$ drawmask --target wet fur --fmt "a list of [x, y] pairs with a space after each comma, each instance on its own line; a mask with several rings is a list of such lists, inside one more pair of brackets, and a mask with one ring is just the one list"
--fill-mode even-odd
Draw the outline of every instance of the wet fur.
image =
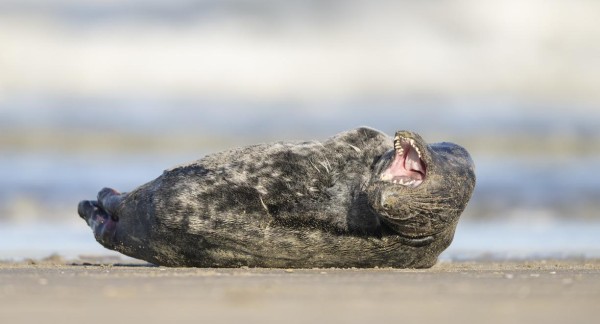
[[[371, 267], [375, 266], [412, 267], [430, 267], [435, 263], [439, 254], [450, 244], [458, 218], [470, 196], [456, 203], [455, 207], [437, 204], [429, 211], [442, 215], [442, 224], [437, 216], [428, 221], [441, 224], [425, 237], [411, 237], [398, 232], [397, 224], [384, 211], [380, 211], [381, 193], [388, 184], [377, 182], [377, 174], [387, 160], [383, 158], [392, 148], [392, 138], [371, 128], [359, 128], [338, 135], [324, 142], [279, 143], [265, 144], [231, 150], [204, 157], [197, 161], [167, 170], [158, 178], [128, 193], [120, 194], [111, 189], [102, 189], [96, 201], [84, 201], [79, 204], [79, 213], [93, 229], [97, 240], [107, 248], [160, 265], [210, 267]], [[466, 170], [464, 174], [451, 175], [459, 181], [466, 179], [471, 192], [475, 175]], [[112, 232], [99, 228], [105, 224], [116, 225]], [[417, 204], [423, 198], [415, 197], [411, 208], [424, 208]], [[453, 208], [458, 211], [449, 213], [435, 209]]]

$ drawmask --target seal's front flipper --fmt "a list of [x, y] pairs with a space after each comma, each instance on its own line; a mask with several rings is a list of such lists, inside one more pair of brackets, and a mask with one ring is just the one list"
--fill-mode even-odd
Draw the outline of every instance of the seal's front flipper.
[[117, 221], [119, 220], [118, 212], [118, 208], [121, 203], [123, 199], [123, 195], [119, 192], [111, 188], [104, 188], [100, 190], [97, 196], [98, 206], [103, 210], [110, 216], [112, 220]]
[[118, 220], [113, 219], [98, 203], [97, 201], [81, 201], [78, 206], [78, 213], [87, 223], [93, 231], [96, 240], [104, 246], [108, 248], [113, 249], [116, 230]]

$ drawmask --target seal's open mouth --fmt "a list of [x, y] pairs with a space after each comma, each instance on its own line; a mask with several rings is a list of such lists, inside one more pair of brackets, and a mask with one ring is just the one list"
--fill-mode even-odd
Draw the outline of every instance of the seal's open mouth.
[[397, 135], [394, 140], [394, 146], [396, 153], [393, 160], [388, 168], [381, 174], [381, 180], [410, 187], [416, 187], [423, 183], [426, 176], [426, 165], [422, 158], [421, 151], [416, 144], [414, 139], [404, 137]]

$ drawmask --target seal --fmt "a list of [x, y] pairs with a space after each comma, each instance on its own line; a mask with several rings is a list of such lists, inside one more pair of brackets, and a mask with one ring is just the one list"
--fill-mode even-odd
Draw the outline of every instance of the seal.
[[371, 128], [363, 127], [341, 133], [325, 141], [262, 144], [220, 152], [190, 163], [171, 168], [154, 180], [125, 194], [105, 187], [98, 193], [97, 199], [79, 202], [78, 212], [91, 228], [97, 241], [105, 247], [154, 264], [167, 266], [308, 268], [317, 267], [375, 267], [426, 268], [435, 264], [439, 255], [452, 241], [457, 223], [476, 185], [474, 164], [466, 149], [451, 143], [427, 144], [417, 133], [399, 130], [393, 138]]

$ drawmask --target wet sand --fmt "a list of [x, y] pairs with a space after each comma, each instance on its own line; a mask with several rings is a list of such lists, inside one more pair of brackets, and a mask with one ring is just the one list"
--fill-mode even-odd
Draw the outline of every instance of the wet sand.
[[307, 323], [311, 322], [376, 323], [461, 323], [474, 322], [499, 323], [597, 323], [600, 313], [600, 260], [576, 260], [516, 262], [445, 262], [425, 270], [378, 269], [309, 269], [305, 270], [267, 269], [210, 269], [153, 267], [143, 264], [95, 264], [82, 262], [66, 263], [58, 257], [42, 262], [0, 263], [0, 323], [65, 323], [78, 322], [95, 323], [128, 320], [147, 323], [172, 322], [217, 323]]

